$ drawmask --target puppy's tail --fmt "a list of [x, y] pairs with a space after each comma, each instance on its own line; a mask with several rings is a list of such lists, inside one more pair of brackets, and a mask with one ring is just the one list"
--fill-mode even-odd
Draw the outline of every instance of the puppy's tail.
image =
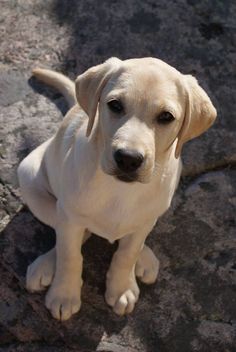
[[75, 89], [75, 83], [67, 77], [60, 73], [51, 70], [38, 68], [34, 68], [36, 69], [33, 69], [32, 73], [36, 78], [45, 83], [55, 88], [64, 96], [67, 101], [70, 108], [74, 106], [77, 102], [76, 100]]

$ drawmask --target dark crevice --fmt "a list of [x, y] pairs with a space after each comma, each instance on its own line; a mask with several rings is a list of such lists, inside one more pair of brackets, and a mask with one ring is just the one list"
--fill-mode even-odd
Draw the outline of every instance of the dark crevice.
[[204, 321], [212, 323], [221, 323], [232, 326], [233, 324], [233, 322], [231, 321], [225, 321], [222, 319], [218, 319], [214, 320], [210, 319], [206, 319], [201, 321]]
[[187, 318], [188, 321], [194, 321], [199, 323], [199, 324], [203, 322], [216, 323], [224, 324], [232, 326], [236, 324], [234, 322], [230, 320], [218, 319], [211, 319], [206, 316], [204, 319], [194, 318], [194, 316]]
[[[56, 343], [52, 344], [48, 344], [48, 342], [44, 342], [43, 340], [32, 341], [28, 342], [20, 342], [15, 339], [14, 340], [7, 343], [0, 344], [1, 347], [0, 351], [5, 351], [1, 349], [6, 349], [11, 348], [12, 350], [10, 351], [15, 351], [19, 349], [17, 348], [28, 348], [27, 351], [29, 351], [33, 348], [37, 348], [37, 351], [41, 351], [41, 349], [44, 350], [44, 348], [50, 348], [54, 349], [55, 347], [55, 352], [63, 351], [65, 350], [65, 346], [63, 342], [60, 340], [54, 342]], [[70, 350], [74, 350], [73, 346]]]

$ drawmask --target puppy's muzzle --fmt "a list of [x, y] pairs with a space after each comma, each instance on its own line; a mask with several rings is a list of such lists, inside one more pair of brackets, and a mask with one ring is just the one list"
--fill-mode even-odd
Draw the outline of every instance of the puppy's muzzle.
[[118, 168], [118, 170], [126, 174], [132, 174], [136, 172], [142, 164], [144, 159], [144, 156], [140, 153], [134, 150], [123, 149], [119, 149], [114, 152], [114, 159]]

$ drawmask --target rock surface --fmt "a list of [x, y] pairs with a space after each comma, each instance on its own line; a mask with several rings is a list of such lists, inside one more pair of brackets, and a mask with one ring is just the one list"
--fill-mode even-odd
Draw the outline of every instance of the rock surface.
[[[236, 97], [236, 34], [235, 27], [236, 3], [231, 1], [195, 1], [191, 0], [169, 1], [121, 1], [61, 0], [2, 0], [0, 16], [1, 43], [0, 48], [0, 275], [0, 351], [64, 352], [73, 350], [81, 352], [105, 351], [114, 352], [189, 352], [193, 351], [236, 352], [236, 230]], [[162, 263], [158, 282], [151, 286], [141, 285], [141, 297], [133, 314], [126, 317], [116, 317], [104, 302], [105, 276], [114, 248], [105, 241], [94, 236], [84, 246], [85, 265], [84, 269], [83, 304], [80, 312], [67, 322], [60, 323], [52, 319], [44, 306], [44, 294], [28, 294], [25, 289], [25, 274], [27, 266], [37, 256], [53, 246], [55, 240], [53, 231], [37, 221], [26, 208], [22, 207], [16, 177], [16, 167], [25, 155], [56, 131], [66, 109], [65, 101], [60, 95], [30, 78], [32, 68], [38, 65], [59, 70], [73, 77], [88, 67], [101, 62], [111, 56], [117, 56], [121, 58], [151, 56], [159, 57], [183, 72], [195, 75], [211, 97], [218, 110], [218, 121], [206, 134], [185, 145], [183, 156], [185, 166], [182, 180], [170, 210], [159, 221], [148, 241]]]

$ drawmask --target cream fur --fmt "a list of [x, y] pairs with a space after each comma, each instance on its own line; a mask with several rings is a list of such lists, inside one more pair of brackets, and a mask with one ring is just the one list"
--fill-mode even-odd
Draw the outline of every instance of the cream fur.
[[[154, 282], [158, 273], [159, 263], [152, 251], [143, 243], [157, 220], [169, 207], [180, 178], [181, 166], [179, 155], [183, 143], [205, 131], [214, 121], [216, 112], [208, 97], [195, 80], [184, 75], [160, 60], [151, 58], [135, 59], [122, 61], [113, 57], [101, 65], [91, 68], [76, 79], [76, 96], [79, 103], [70, 109], [56, 134], [29, 154], [21, 163], [18, 169], [19, 182], [24, 200], [37, 218], [55, 229], [57, 236], [56, 248], [42, 256], [29, 266], [27, 274], [27, 288], [32, 291], [37, 291], [51, 285], [46, 296], [46, 305], [56, 319], [65, 320], [78, 311], [81, 303], [80, 299], [82, 263], [81, 245], [89, 233], [93, 232], [111, 242], [119, 240], [118, 249], [114, 255], [107, 276], [106, 300], [117, 314], [131, 313], [138, 298], [139, 292], [135, 274], [144, 282], [149, 283]], [[117, 172], [113, 155], [114, 148], [125, 148], [137, 150], [144, 155], [144, 161], [137, 174], [137, 179], [131, 183], [122, 182], [115, 177]], [[33, 72], [38, 78], [56, 87], [66, 95], [71, 107], [75, 100], [74, 83], [64, 76], [48, 70], [37, 69]], [[119, 118], [113, 116], [106, 103], [113, 98], [121, 99], [125, 106], [125, 113]], [[176, 119], [166, 126], [158, 125], [156, 118], [163, 111], [170, 111]], [[82, 112], [81, 107], [87, 113], [88, 117]]]

